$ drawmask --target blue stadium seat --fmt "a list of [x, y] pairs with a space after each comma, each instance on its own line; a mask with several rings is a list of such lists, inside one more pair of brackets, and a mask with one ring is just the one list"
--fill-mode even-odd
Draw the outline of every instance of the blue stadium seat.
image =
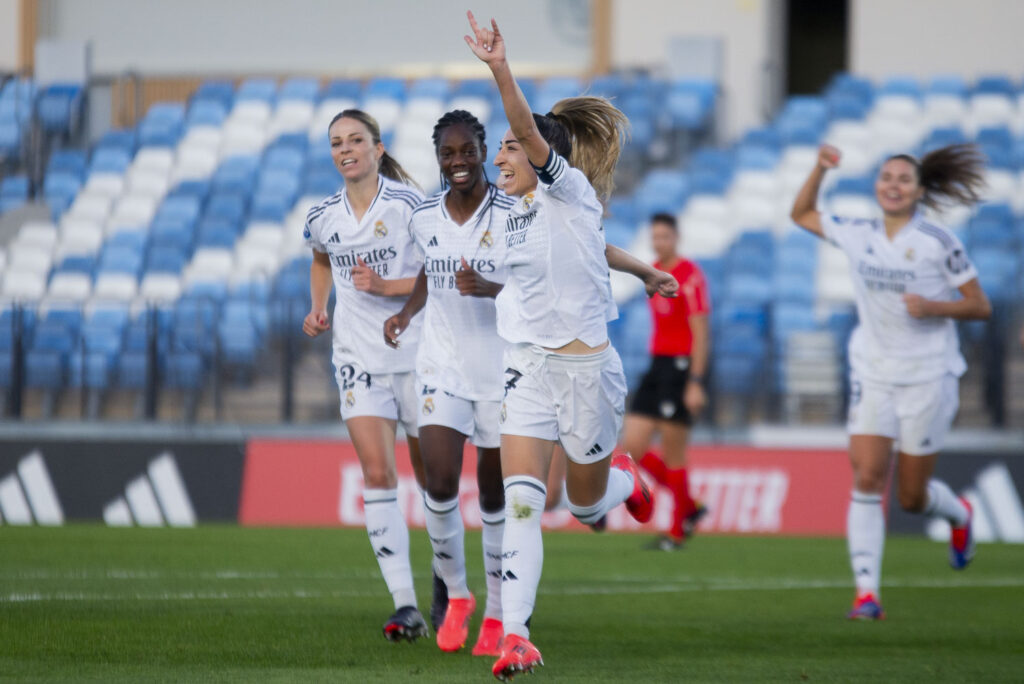
[[979, 273], [979, 282], [989, 298], [995, 301], [1005, 301], [1013, 299], [1016, 295], [1016, 278], [1019, 264], [1017, 255], [1000, 249], [987, 246], [979, 247], [973, 250], [971, 257]]
[[671, 169], [656, 169], [647, 174], [636, 191], [634, 197], [636, 211], [640, 217], [647, 217], [658, 212], [664, 212], [675, 213], [681, 209], [689, 193], [689, 179], [684, 172]]
[[772, 334], [773, 340], [777, 345], [784, 346], [789, 337], [793, 332], [812, 331], [819, 327], [812, 308], [807, 303], [795, 302], [787, 302], [774, 305], [772, 312]]
[[222, 219], [239, 225], [247, 215], [247, 199], [243, 195], [228, 193], [218, 193], [211, 196], [208, 201], [203, 215], [204, 219]]
[[274, 79], [266, 78], [251, 78], [245, 80], [239, 87], [235, 94], [235, 101], [238, 102], [249, 100], [263, 101], [269, 103], [274, 101], [277, 91], [277, 86]]
[[727, 279], [725, 284], [727, 300], [732, 303], [753, 306], [763, 306], [771, 300], [772, 292], [771, 278], [747, 273], [733, 273]]
[[212, 183], [206, 179], [188, 179], [180, 182], [168, 193], [167, 197], [194, 197], [202, 203], [210, 193]]
[[1017, 89], [1011, 79], [1003, 75], [985, 75], [978, 79], [973, 90], [974, 94], [997, 94], [1015, 97], [1017, 93]]
[[122, 149], [132, 155], [135, 151], [137, 139], [136, 132], [132, 129], [118, 129], [108, 131], [102, 136], [98, 144], [98, 148], [109, 148], [114, 147]]
[[408, 96], [410, 99], [419, 97], [443, 100], [449, 97], [450, 85], [447, 79], [436, 77], [432, 78], [423, 78], [413, 81], [408, 91]]
[[283, 83], [278, 93], [278, 99], [281, 101], [292, 100], [316, 102], [318, 98], [320, 89], [320, 84], [318, 80], [314, 78], [304, 77], [290, 78]]
[[829, 97], [829, 102], [831, 113], [832, 120], [861, 120], [865, 118], [868, 112], [869, 106], [862, 98], [842, 93]]
[[37, 114], [44, 131], [51, 133], [67, 134], [76, 126], [81, 116], [82, 106], [82, 85], [73, 83], [56, 83], [45, 87], [38, 97], [36, 105]]
[[98, 268], [98, 272], [106, 272], [127, 273], [137, 277], [141, 271], [143, 260], [142, 251], [124, 247], [104, 248]]
[[978, 206], [974, 220], [995, 221], [1010, 224], [1014, 221], [1014, 213], [1012, 207], [1008, 204], [1004, 202], [990, 202]]
[[779, 149], [761, 145], [751, 145], [741, 144], [736, 151], [736, 162], [738, 168], [756, 170], [773, 170], [779, 161]]
[[775, 302], [780, 303], [809, 305], [813, 303], [816, 295], [813, 274], [776, 270], [773, 280], [773, 297]]
[[189, 351], [175, 351], [168, 355], [164, 380], [167, 387], [178, 389], [195, 391], [201, 389], [204, 383], [205, 370], [202, 356], [198, 353]]
[[0, 181], [0, 198], [7, 199], [6, 198], [27, 200], [29, 195], [30, 185], [28, 177], [23, 174], [18, 174], [5, 177]]
[[1014, 143], [1014, 134], [1008, 127], [1002, 126], [986, 127], [982, 128], [977, 132], [976, 139], [977, 143], [983, 145], [991, 145], [1000, 146], [1008, 148], [1012, 147]]
[[187, 262], [187, 255], [184, 249], [165, 245], [156, 245], [150, 249], [149, 255], [146, 264], [146, 272], [157, 272], [180, 273], [183, 269]]
[[278, 194], [258, 194], [253, 201], [250, 213], [250, 221], [266, 221], [283, 223], [294, 203], [294, 193], [290, 195]]
[[290, 174], [300, 174], [306, 162], [306, 155], [303, 151], [290, 146], [279, 146], [269, 149], [262, 159], [262, 168], [265, 170], [275, 170]]
[[961, 97], [965, 97], [968, 92], [968, 86], [965, 80], [961, 76], [955, 75], [939, 75], [931, 79], [928, 88], [929, 94], [948, 95], [953, 95]]
[[918, 98], [922, 97], [922, 90], [920, 82], [915, 78], [911, 76], [893, 76], [886, 79], [877, 92], [881, 95], [900, 95]]
[[364, 99], [371, 98], [388, 98], [400, 101], [404, 101], [406, 94], [406, 85], [403, 79], [392, 77], [374, 77], [366, 85], [363, 95]]
[[708, 122], [713, 109], [717, 86], [713, 81], [693, 80], [685, 80], [673, 83], [664, 106], [674, 127], [690, 130], [698, 130], [703, 128]]
[[779, 149], [782, 145], [782, 140], [780, 134], [774, 129], [770, 127], [761, 127], [747, 130], [741, 139], [741, 144], [744, 144]]
[[334, 79], [328, 83], [324, 90], [323, 95], [325, 99], [333, 98], [359, 100], [362, 94], [362, 85], [357, 79]]
[[218, 247], [230, 249], [234, 247], [238, 235], [234, 224], [220, 219], [214, 219], [201, 223], [197, 231], [196, 240], [196, 247]]
[[89, 175], [100, 172], [104, 173], [123, 174], [130, 166], [132, 157], [131, 152], [121, 147], [108, 146], [97, 148], [93, 155], [89, 168]]
[[234, 84], [229, 81], [222, 81], [213, 80], [209, 81], [205, 81], [198, 87], [193, 97], [193, 101], [215, 101], [220, 103], [226, 109], [230, 109], [233, 103], [234, 97]]
[[968, 142], [968, 139], [962, 130], [956, 127], [944, 127], [934, 129], [927, 135], [921, 146], [922, 151], [928, 151], [954, 144], [958, 144]]
[[87, 165], [85, 152], [78, 150], [57, 150], [50, 155], [46, 169], [48, 175], [52, 172], [63, 172], [74, 176], [80, 179], [84, 177]]
[[205, 126], [220, 127], [226, 119], [228, 114], [227, 107], [222, 101], [210, 99], [211, 100], [195, 100], [189, 109], [186, 121], [186, 127], [190, 128], [194, 126]]
[[860, 195], [868, 197], [875, 197], [875, 176], [848, 177], [840, 178], [837, 182], [833, 189], [834, 194], [841, 195]]

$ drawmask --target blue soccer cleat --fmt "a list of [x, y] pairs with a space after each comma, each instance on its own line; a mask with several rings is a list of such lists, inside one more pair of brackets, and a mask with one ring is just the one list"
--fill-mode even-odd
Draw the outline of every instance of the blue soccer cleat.
[[956, 570], [964, 570], [973, 558], [975, 553], [975, 544], [972, 531], [973, 514], [972, 505], [962, 496], [960, 500], [968, 511], [968, 518], [965, 525], [951, 528], [949, 559], [951, 567]]

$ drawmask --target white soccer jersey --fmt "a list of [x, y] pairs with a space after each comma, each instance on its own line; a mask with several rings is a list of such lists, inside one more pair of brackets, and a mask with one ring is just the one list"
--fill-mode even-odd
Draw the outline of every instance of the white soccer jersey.
[[607, 321], [617, 317], [617, 309], [612, 298], [602, 222], [603, 208], [587, 178], [552, 150], [545, 167], [538, 170], [539, 184], [537, 190], [518, 199], [506, 220], [505, 230], [506, 262], [509, 274], [505, 287], [496, 299], [499, 335], [511, 343], [531, 343], [550, 348], [560, 348], [576, 338], [593, 347], [607, 341]]
[[410, 230], [423, 254], [429, 294], [426, 304], [416, 368], [421, 381], [465, 399], [499, 401], [503, 394], [502, 355], [506, 344], [497, 332], [494, 299], [460, 295], [455, 284], [455, 273], [460, 269], [462, 257], [487, 280], [504, 283], [506, 276], [502, 255], [505, 247], [502, 238], [505, 218], [514, 200], [490, 185], [487, 195], [472, 217], [460, 226], [450, 216], [445, 206], [446, 193], [440, 193], [427, 200], [414, 211]]
[[920, 212], [889, 241], [881, 220], [850, 219], [821, 215], [824, 236], [850, 258], [859, 322], [849, 342], [850, 367], [860, 376], [873, 381], [898, 385], [926, 382], [948, 373], [959, 376], [967, 369], [961, 354], [954, 322], [949, 318], [914, 318], [907, 312], [903, 294], [915, 294], [930, 300], [948, 301], [956, 298], [956, 289], [978, 276], [961, 243], [951, 231], [926, 221]]
[[357, 220], [350, 206], [344, 189], [313, 207], [308, 213], [304, 233], [307, 245], [320, 252], [328, 254], [331, 262], [336, 298], [333, 326], [333, 340], [335, 364], [342, 360], [355, 360], [370, 373], [396, 373], [414, 370], [416, 349], [420, 333], [420, 324], [415, 320], [402, 335], [400, 349], [393, 349], [384, 344], [383, 323], [402, 308], [406, 298], [379, 296], [356, 290], [352, 283], [351, 272], [359, 258], [387, 280], [416, 277], [421, 266], [421, 254], [413, 241], [409, 226], [412, 211], [424, 199], [417, 190], [380, 175], [377, 195], [361, 220]]

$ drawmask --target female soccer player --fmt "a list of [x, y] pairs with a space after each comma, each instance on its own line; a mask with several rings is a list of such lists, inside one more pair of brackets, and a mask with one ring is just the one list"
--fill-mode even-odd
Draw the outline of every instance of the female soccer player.
[[964, 569], [974, 556], [970, 504], [932, 476], [937, 457], [958, 407], [958, 378], [967, 368], [959, 349], [954, 319], [987, 319], [992, 310], [962, 245], [953, 233], [925, 218], [922, 206], [935, 207], [942, 199], [973, 205], [983, 182], [981, 157], [972, 145], [955, 145], [933, 151], [919, 160], [907, 154], [894, 155], [883, 163], [875, 183], [876, 198], [883, 214], [882, 219], [864, 220], [828, 216], [816, 211], [815, 203], [825, 172], [839, 165], [840, 151], [828, 145], [820, 147], [818, 162], [796, 198], [791, 216], [798, 225], [839, 247], [849, 256], [854, 281], [859, 322], [850, 340], [851, 392], [848, 426], [854, 485], [848, 513], [848, 546], [858, 595], [848, 618], [870, 620], [885, 618], [879, 599], [880, 571], [886, 529], [882, 501], [894, 439], [898, 442], [899, 500], [904, 510], [943, 517], [952, 524], [949, 559], [953, 569]]
[[[478, 27], [471, 13], [467, 13], [474, 36], [464, 37], [474, 54], [488, 65], [495, 79], [511, 127], [494, 162], [502, 174], [504, 192], [517, 198], [506, 220], [504, 234], [508, 280], [496, 300], [498, 333], [511, 345], [505, 353], [505, 396], [501, 409], [501, 459], [505, 490], [505, 529], [502, 548], [502, 609], [505, 637], [492, 673], [504, 680], [542, 664], [541, 653], [530, 643], [528, 626], [540, 577], [543, 555], [540, 519], [546, 497], [545, 483], [555, 442], [561, 443], [568, 457], [566, 480], [570, 511], [582, 522], [593, 525], [623, 501], [636, 519], [646, 521], [652, 513], [652, 500], [635, 463], [625, 454], [611, 458], [624, 412], [625, 381], [620, 360], [607, 339], [607, 320], [614, 315], [604, 237], [601, 227], [602, 199], [610, 194], [613, 172], [627, 121], [607, 100], [591, 97], [570, 98], [557, 103], [549, 115], [532, 114], [506, 63], [505, 43], [493, 19], [490, 29]], [[637, 261], [637, 271], [673, 291], [674, 279]]]
[[344, 179], [344, 189], [310, 209], [303, 234], [314, 255], [310, 276], [312, 306], [303, 323], [303, 332], [312, 337], [332, 329], [326, 310], [333, 280], [336, 296], [333, 331], [333, 361], [340, 393], [341, 413], [362, 466], [366, 525], [371, 545], [395, 605], [395, 612], [384, 625], [384, 635], [390, 640], [413, 640], [427, 633], [426, 623], [417, 608], [409, 557], [409, 533], [397, 501], [397, 481], [394, 450], [398, 422], [404, 426], [414, 464], [418, 463], [416, 412], [418, 408], [414, 372], [419, 325], [409, 326], [400, 349], [389, 348], [380, 337], [380, 323], [399, 310], [411, 292], [421, 261], [408, 228], [413, 209], [424, 199], [402, 167], [384, 150], [377, 121], [360, 110], [344, 110], [333, 119], [328, 129], [333, 161]]
[[425, 523], [433, 547], [435, 571], [447, 588], [447, 608], [436, 634], [440, 650], [453, 652], [462, 648], [468, 635], [468, 625], [477, 604], [467, 585], [463, 520], [458, 497], [464, 444], [467, 437], [478, 449], [477, 472], [483, 528], [483, 550], [488, 592], [483, 624], [472, 652], [476, 655], [498, 655], [501, 638], [501, 543], [505, 516], [500, 457], [499, 413], [503, 389], [501, 359], [505, 344], [497, 335], [494, 300], [505, 279], [502, 233], [505, 218], [514, 201], [489, 182], [483, 169], [486, 156], [485, 129], [471, 113], [459, 109], [445, 114], [434, 127], [433, 142], [446, 190], [422, 203], [412, 215], [411, 231], [425, 258], [412, 295], [399, 312], [384, 323], [385, 341], [393, 347], [420, 309], [426, 308], [416, 366], [420, 396], [419, 425], [425, 473]]
[[[690, 494], [686, 464], [686, 446], [693, 419], [706, 405], [706, 397], [703, 387], [709, 350], [709, 300], [704, 277], [698, 265], [677, 255], [678, 229], [675, 217], [669, 214], [657, 214], [651, 218], [651, 240], [657, 259], [654, 266], [673, 275], [680, 285], [682, 297], [668, 298], [656, 295], [649, 300], [653, 323], [651, 346], [652, 362], [639, 387], [625, 421], [623, 444], [628, 453], [643, 455], [640, 463], [657, 481], [671, 491], [673, 498], [672, 524], [669, 533], [656, 539], [652, 548], [668, 551], [679, 549], [706, 511], [704, 506], [694, 501]], [[662, 456], [648, 450], [654, 432], [660, 433]]]

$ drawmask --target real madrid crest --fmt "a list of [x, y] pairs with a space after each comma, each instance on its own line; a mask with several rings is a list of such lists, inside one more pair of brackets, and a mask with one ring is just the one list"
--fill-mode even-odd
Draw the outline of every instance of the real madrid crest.
[[355, 403], [355, 399], [354, 395], [352, 391], [347, 391], [345, 398], [345, 406], [348, 408], [352, 408]]
[[523, 196], [523, 202], [524, 208], [528, 210], [534, 200], [534, 193], [531, 192]]
[[433, 412], [435, 407], [434, 404], [433, 397], [428, 397], [423, 401], [422, 411], [424, 415], [429, 415]]
[[493, 236], [488, 228], [483, 234], [479, 242], [479, 246], [490, 248], [493, 244]]
[[378, 238], [382, 238], [386, 236], [388, 232], [388, 229], [382, 221], [378, 220], [374, 226], [374, 235]]
[[908, 248], [905, 253], [905, 259], [908, 261], [913, 261], [915, 256], [915, 253], [913, 248]]

